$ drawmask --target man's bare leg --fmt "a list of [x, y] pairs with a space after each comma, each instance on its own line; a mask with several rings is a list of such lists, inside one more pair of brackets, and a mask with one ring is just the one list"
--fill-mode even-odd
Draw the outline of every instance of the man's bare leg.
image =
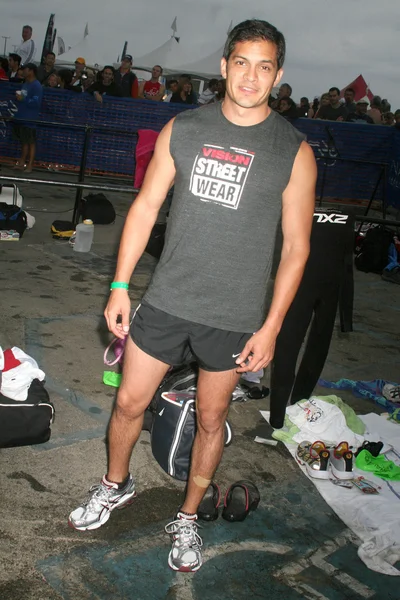
[[25, 162], [26, 162], [29, 150], [29, 144], [22, 144], [21, 151], [21, 156], [17, 163], [15, 168], [21, 170], [25, 169], [24, 168]]
[[125, 350], [122, 383], [117, 396], [117, 400], [111, 418], [108, 435], [109, 445], [108, 468], [107, 479], [112, 482], [119, 483], [125, 480], [129, 472], [129, 464], [133, 448], [142, 430], [144, 412], [150, 403], [163, 378], [169, 369], [168, 365], [150, 356], [137, 347], [130, 337], [127, 341]]
[[33, 168], [33, 166], [36, 150], [36, 143], [34, 142], [30, 144], [29, 143], [28, 149], [29, 147], [29, 161], [26, 168], [26, 172], [31, 172]]
[[232, 393], [240, 377], [234, 370], [219, 372], [209, 372], [200, 369], [197, 391], [196, 415], [197, 419], [197, 432], [193, 446], [190, 472], [185, 500], [181, 511], [190, 514], [195, 514], [208, 486], [212, 479], [221, 459], [224, 445], [224, 433], [225, 422], [228, 412]]

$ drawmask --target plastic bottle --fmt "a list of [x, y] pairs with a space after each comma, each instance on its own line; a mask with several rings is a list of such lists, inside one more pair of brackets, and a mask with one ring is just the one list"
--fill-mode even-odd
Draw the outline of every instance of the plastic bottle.
[[89, 252], [93, 241], [94, 233], [94, 225], [92, 220], [87, 219], [82, 222], [76, 226], [76, 234], [74, 246], [74, 251], [81, 252]]

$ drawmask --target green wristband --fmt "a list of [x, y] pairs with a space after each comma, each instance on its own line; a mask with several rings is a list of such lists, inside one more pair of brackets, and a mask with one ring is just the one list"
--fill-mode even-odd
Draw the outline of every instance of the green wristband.
[[128, 290], [129, 288], [129, 284], [124, 282], [114, 282], [116, 281], [112, 282], [110, 286], [110, 290], [117, 289], [123, 289]]

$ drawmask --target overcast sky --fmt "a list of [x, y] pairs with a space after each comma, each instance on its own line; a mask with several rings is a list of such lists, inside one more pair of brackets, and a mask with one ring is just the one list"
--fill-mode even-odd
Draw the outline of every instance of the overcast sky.
[[33, 37], [41, 48], [50, 12], [56, 13], [56, 27], [67, 46], [73, 46], [82, 39], [86, 21], [92, 39], [98, 40], [99, 47], [110, 55], [110, 62], [114, 62], [122, 50], [123, 42], [127, 39], [129, 53], [138, 56], [149, 52], [167, 40], [171, 34], [170, 25], [176, 15], [182, 53], [182, 64], [202, 58], [222, 45], [231, 19], [235, 24], [247, 18], [257, 17], [269, 20], [284, 33], [287, 43], [287, 56], [284, 79], [292, 85], [294, 101], [303, 96], [314, 97], [334, 85], [342, 88], [358, 75], [363, 74], [373, 93], [389, 99], [393, 109], [400, 108], [400, 89], [398, 60], [394, 51], [398, 46], [400, 27], [400, 2], [393, 0], [255, 0], [249, 2], [234, 0], [116, 0], [104, 3], [97, 0], [10, 0], [2, 3], [0, 10], [0, 36], [9, 36], [7, 51], [20, 42], [22, 24], [30, 24], [34, 31]]

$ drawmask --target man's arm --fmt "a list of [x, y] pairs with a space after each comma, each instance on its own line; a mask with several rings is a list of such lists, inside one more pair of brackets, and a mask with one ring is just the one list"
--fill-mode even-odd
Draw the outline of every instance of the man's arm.
[[160, 89], [158, 93], [154, 98], [154, 100], [158, 101], [162, 101], [163, 97], [165, 93], [165, 86], [162, 84], [161, 83]]
[[144, 94], [144, 89], [145, 81], [141, 81], [138, 87], [138, 98], [143, 99], [145, 99]]
[[[279, 266], [276, 276], [273, 297], [267, 319], [259, 331], [255, 333], [246, 345], [236, 362], [240, 365], [238, 372], [257, 371], [267, 366], [273, 357], [276, 339], [288, 310], [297, 292], [309, 254], [311, 229], [315, 203], [315, 190], [317, 174], [316, 163], [312, 149], [307, 143], [303, 141], [295, 159], [290, 180], [283, 194], [282, 203], [282, 220], [283, 244]], [[247, 365], [245, 363], [248, 358], [250, 359]]]
[[[157, 139], [153, 157], [148, 166], [142, 187], [131, 207], [127, 216], [121, 239], [115, 276], [114, 281], [129, 283], [131, 277], [135, 267], [145, 249], [160, 209], [174, 181], [176, 170], [169, 148], [173, 122], [172, 119], [163, 129]], [[112, 291], [105, 311], [105, 315], [109, 330], [114, 333], [117, 337], [124, 338], [129, 331], [130, 300], [126, 290], [117, 288]], [[117, 317], [121, 314], [122, 322], [117, 324]]]

